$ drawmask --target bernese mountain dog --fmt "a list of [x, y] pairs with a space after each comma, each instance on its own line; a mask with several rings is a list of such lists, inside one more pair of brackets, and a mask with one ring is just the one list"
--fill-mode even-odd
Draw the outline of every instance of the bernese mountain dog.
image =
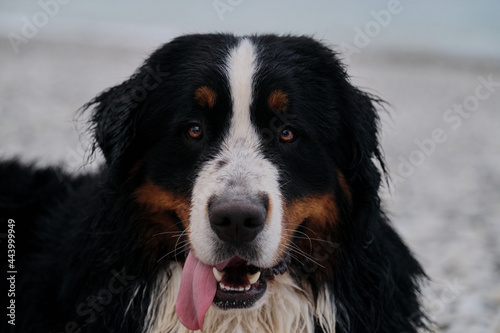
[[[55, 168], [37, 168], [11, 160], [0, 163], [0, 208], [2, 220], [15, 231], [15, 298], [4, 298], [3, 332], [43, 333], [114, 332], [154, 333], [203, 331], [208, 333], [239, 332], [293, 333], [298, 332], [416, 332], [428, 326], [419, 298], [423, 270], [389, 222], [382, 209], [378, 192], [386, 174], [378, 138], [377, 99], [353, 86], [336, 54], [322, 43], [308, 37], [265, 35], [198, 34], [178, 37], [156, 50], [128, 80], [99, 94], [82, 109], [87, 112], [94, 141], [91, 150], [102, 152], [105, 161], [99, 171], [76, 176]], [[12, 319], [11, 300], [15, 299], [14, 327]], [[2, 279], [7, 290], [13, 281]]]

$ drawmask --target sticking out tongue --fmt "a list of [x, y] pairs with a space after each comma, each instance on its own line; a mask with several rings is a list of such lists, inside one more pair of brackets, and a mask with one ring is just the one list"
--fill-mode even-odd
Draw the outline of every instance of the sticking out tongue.
[[189, 253], [183, 269], [180, 288], [176, 306], [177, 315], [182, 324], [187, 328], [194, 331], [203, 329], [203, 323], [204, 317], [214, 299], [217, 288], [217, 282], [213, 274], [213, 268], [203, 263], [196, 258], [192, 252]]

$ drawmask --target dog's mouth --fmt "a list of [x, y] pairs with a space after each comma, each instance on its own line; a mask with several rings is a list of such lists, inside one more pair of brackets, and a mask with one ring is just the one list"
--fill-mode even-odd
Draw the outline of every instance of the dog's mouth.
[[188, 329], [195, 330], [202, 329], [204, 317], [212, 303], [223, 310], [251, 308], [265, 294], [268, 283], [277, 275], [284, 274], [287, 270], [290, 259], [287, 255], [280, 263], [270, 268], [258, 268], [237, 255], [214, 266], [207, 265], [200, 261], [193, 253], [189, 251], [182, 273], [180, 288], [176, 306], [176, 311], [179, 319]]
[[213, 303], [223, 310], [232, 309], [239, 309], [252, 307], [265, 293], [267, 288], [267, 282], [273, 279], [277, 275], [284, 274], [288, 268], [289, 258], [288, 256], [274, 267], [265, 269], [260, 268], [253, 265], [241, 258], [236, 256], [224, 262], [213, 267], [212, 271], [217, 283], [217, 289]]

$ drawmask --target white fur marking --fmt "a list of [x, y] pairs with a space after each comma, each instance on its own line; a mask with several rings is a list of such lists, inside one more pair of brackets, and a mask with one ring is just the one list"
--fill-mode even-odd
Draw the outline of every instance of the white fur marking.
[[227, 142], [233, 145], [237, 144], [236, 141], [240, 138], [250, 141], [249, 144], [252, 148], [258, 148], [260, 144], [257, 135], [250, 119], [250, 107], [252, 102], [253, 90], [253, 76], [256, 69], [255, 62], [255, 53], [252, 43], [247, 39], [243, 39], [237, 48], [231, 53], [228, 63], [228, 75], [232, 98], [233, 106], [233, 116], [231, 120], [231, 124], [230, 133]]
[[176, 303], [180, 287], [182, 271], [182, 267], [177, 262], [172, 262], [169, 268], [171, 271], [171, 278], [168, 280], [166, 272], [158, 272], [158, 276], [150, 304], [146, 315], [144, 329], [143, 333], [149, 333], [186, 332], [186, 328], [179, 322], [176, 312]]
[[[226, 198], [249, 197], [255, 197], [261, 192], [267, 193], [272, 203], [272, 208], [269, 212], [270, 218], [264, 229], [255, 240], [258, 256], [251, 261], [254, 265], [262, 267], [271, 267], [278, 263], [277, 253], [281, 237], [282, 201], [279, 186], [279, 173], [276, 167], [262, 156], [261, 149], [261, 143], [257, 130], [251, 121], [250, 112], [253, 96], [254, 76], [256, 69], [256, 53], [250, 40], [244, 38], [231, 52], [226, 62], [227, 77], [229, 82], [233, 108], [229, 131], [222, 144], [219, 154], [205, 164], [195, 182], [192, 199], [190, 221], [190, 240], [196, 255], [201, 261], [212, 265], [217, 263], [215, 249], [218, 242], [220, 242], [210, 226], [206, 209], [209, 198], [213, 196], [218, 196]], [[224, 167], [218, 168], [216, 163], [221, 160], [228, 162]]]

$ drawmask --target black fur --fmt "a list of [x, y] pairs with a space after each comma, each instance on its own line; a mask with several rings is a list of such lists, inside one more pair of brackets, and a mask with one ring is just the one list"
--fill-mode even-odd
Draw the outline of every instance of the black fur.
[[[2, 332], [141, 332], [157, 274], [170, 274], [166, 268], [168, 260], [184, 259], [171, 256], [158, 263], [158, 259], [172, 248], [167, 245], [146, 245], [142, 209], [134, 202], [132, 193], [147, 178], [180, 197], [189, 197], [194, 177], [203, 163], [213, 155], [226, 130], [231, 107], [227, 80], [218, 68], [231, 47], [237, 44], [238, 37], [217, 34], [183, 36], [159, 48], [127, 81], [100, 94], [84, 108], [93, 108], [90, 121], [95, 140], [94, 150], [101, 149], [106, 161], [98, 173], [75, 177], [53, 168], [39, 169], [12, 161], [0, 163], [0, 216], [2, 220], [15, 219], [17, 280], [16, 291], [16, 326], [7, 324], [4, 316]], [[378, 192], [385, 171], [378, 140], [378, 117], [374, 106], [378, 101], [350, 84], [344, 69], [331, 50], [308, 37], [250, 36], [259, 49], [259, 69], [255, 83], [257, 93], [252, 109], [252, 120], [259, 128], [266, 129], [274, 114], [266, 110], [266, 94], [278, 88], [288, 92], [291, 106], [285, 125], [293, 127], [300, 135], [292, 145], [281, 148], [273, 133], [262, 132], [265, 156], [283, 171], [283, 194], [287, 202], [299, 197], [316, 193], [335, 193], [341, 218], [334, 227], [317, 232], [330, 243], [313, 242], [312, 255], [319, 265], [293, 259], [289, 267], [296, 280], [308, 280], [316, 291], [325, 283], [330, 286], [336, 308], [336, 332], [416, 332], [418, 328], [425, 329], [426, 320], [419, 303], [419, 280], [425, 277], [421, 267], [391, 226], [381, 208]], [[200, 119], [199, 112], [191, 97], [195, 88], [207, 84], [217, 91], [217, 104], [200, 122], [211, 131], [202, 146], [189, 142], [182, 134], [191, 121]], [[352, 194], [351, 198], [339, 191], [338, 170], [343, 173]], [[171, 213], [175, 226], [183, 230], [178, 217]], [[315, 228], [304, 221], [303, 228]], [[382, 170], [374, 164], [377, 159]]]

